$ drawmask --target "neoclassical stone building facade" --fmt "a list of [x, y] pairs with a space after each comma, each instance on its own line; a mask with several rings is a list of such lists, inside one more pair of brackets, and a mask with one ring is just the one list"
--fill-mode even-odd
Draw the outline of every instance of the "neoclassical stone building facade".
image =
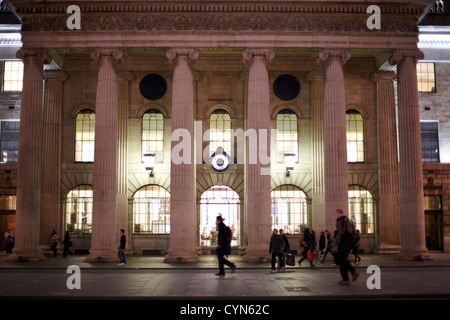
[[[60, 1], [8, 1], [22, 23], [22, 46], [16, 57], [23, 60], [24, 74], [20, 118], [20, 139], [17, 170], [15, 249], [10, 259], [40, 260], [48, 247], [49, 234], [55, 229], [60, 235], [69, 230], [78, 250], [89, 250], [85, 261], [115, 261], [120, 228], [129, 235], [128, 251], [139, 254], [163, 253], [167, 262], [196, 262], [200, 254], [210, 254], [214, 247], [215, 217], [221, 212], [234, 232], [233, 248], [248, 261], [259, 261], [267, 256], [271, 227], [285, 228], [295, 251], [302, 232], [308, 227], [315, 231], [334, 230], [335, 221], [334, 210], [340, 207], [354, 219], [362, 233], [362, 248], [367, 252], [398, 253], [398, 257], [408, 259], [419, 254], [427, 255], [425, 238], [423, 175], [416, 63], [425, 56], [418, 48], [418, 22], [435, 1], [376, 1], [373, 12], [366, 1], [223, 1], [218, 2], [173, 0], [161, 2], [131, 1], [75, 1], [80, 11], [67, 11], [69, 3]], [[379, 17], [382, 24], [378, 27], [369, 23]], [[79, 17], [80, 27], [69, 24]]]

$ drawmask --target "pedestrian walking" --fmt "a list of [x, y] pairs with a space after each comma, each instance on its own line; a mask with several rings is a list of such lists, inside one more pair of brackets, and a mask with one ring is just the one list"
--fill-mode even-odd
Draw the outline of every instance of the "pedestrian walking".
[[334, 237], [332, 239], [330, 234], [328, 230], [325, 230], [324, 232], [324, 236], [325, 242], [324, 240], [325, 246], [325, 250], [322, 257], [321, 261], [319, 261], [319, 264], [323, 264], [326, 258], [328, 253], [331, 253], [333, 257], [334, 263], [335, 265], [336, 263], [336, 256], [334, 251], [333, 251]]
[[324, 254], [324, 250], [326, 247], [326, 243], [325, 232], [323, 231], [321, 231], [319, 241], [319, 245], [320, 255], [322, 255]]
[[359, 275], [359, 274], [356, 270], [351, 264], [348, 260], [348, 256], [355, 245], [355, 229], [352, 221], [345, 215], [341, 209], [337, 209], [335, 212], [336, 214], [336, 232], [337, 254], [337, 263], [339, 264], [340, 272], [342, 280], [337, 283], [344, 285], [350, 285], [349, 275], [348, 273], [350, 272], [352, 276], [352, 281], [356, 281]]
[[272, 269], [271, 270], [272, 273], [276, 272], [275, 267], [276, 258], [278, 257], [279, 265], [279, 270], [283, 272], [284, 272], [284, 264], [283, 253], [285, 246], [285, 244], [281, 235], [279, 234], [277, 229], [274, 229], [270, 240], [269, 251], [272, 255], [271, 264]]
[[359, 250], [360, 240], [360, 230], [356, 230], [356, 242], [355, 246], [352, 251], [352, 253], [354, 256], [354, 263], [357, 263], [357, 259], [359, 264], [361, 260], [361, 259], [358, 254]]
[[68, 231], [66, 231], [65, 234], [64, 239], [62, 243], [64, 247], [63, 253], [63, 257], [67, 257], [66, 256], [68, 252], [70, 255], [73, 255], [73, 252], [68, 249], [73, 245], [73, 244], [70, 238], [70, 235]]
[[126, 249], [126, 238], [124, 229], [120, 229], [120, 236], [121, 234], [120, 240], [120, 244], [118, 250], [119, 263], [118, 266], [126, 266], [125, 247]]
[[[309, 228], [306, 228], [303, 236], [300, 241], [301, 248], [302, 246], [303, 248], [302, 257], [298, 262], [298, 263], [301, 268], [301, 264], [307, 257], [308, 252], [313, 252], [314, 250], [314, 243], [312, 238], [311, 233]], [[313, 260], [310, 260], [310, 266], [314, 268]]]
[[218, 258], [219, 272], [215, 275], [220, 276], [225, 276], [225, 271], [224, 266], [226, 265], [231, 268], [231, 273], [235, 273], [236, 265], [224, 257], [227, 256], [231, 253], [231, 247], [232, 233], [230, 228], [224, 224], [224, 220], [221, 215], [216, 217], [216, 223], [218, 232], [217, 241], [216, 254]]
[[[284, 242], [284, 246], [283, 255], [284, 266], [286, 266], [286, 257], [289, 252], [290, 254], [290, 245], [287, 237], [283, 229], [280, 229], [279, 232]], [[280, 264], [280, 260], [278, 263], [278, 267], [281, 268]]]
[[57, 254], [57, 247], [59, 239], [55, 230], [53, 230], [52, 234], [51, 232], [50, 245], [51, 251], [52, 251], [54, 256], [58, 255]]
[[6, 254], [8, 255], [12, 254], [12, 250], [14, 247], [14, 239], [12, 235], [13, 234], [8, 233], [7, 237], [6, 238]]

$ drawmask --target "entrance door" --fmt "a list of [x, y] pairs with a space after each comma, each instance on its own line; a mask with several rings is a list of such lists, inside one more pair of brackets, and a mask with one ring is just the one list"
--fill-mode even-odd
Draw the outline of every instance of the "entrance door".
[[425, 212], [425, 224], [426, 246], [428, 250], [433, 251], [440, 251], [443, 249], [442, 232], [442, 221], [443, 213], [441, 207], [441, 196], [424, 196]]
[[217, 243], [216, 216], [220, 215], [225, 219], [224, 223], [231, 228], [233, 235], [233, 239], [231, 245], [235, 246], [239, 245], [240, 227], [240, 204], [239, 195], [234, 190], [227, 186], [212, 186], [202, 194], [200, 202], [200, 246], [215, 246]]

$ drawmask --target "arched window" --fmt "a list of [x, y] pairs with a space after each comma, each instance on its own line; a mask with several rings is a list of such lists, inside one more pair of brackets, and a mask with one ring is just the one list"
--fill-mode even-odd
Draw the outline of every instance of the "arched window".
[[144, 162], [144, 155], [149, 154], [154, 154], [154, 161], [159, 163], [163, 162], [164, 152], [163, 148], [164, 142], [164, 119], [163, 115], [160, 111], [155, 109], [151, 109], [144, 113], [142, 120], [142, 159]]
[[350, 185], [348, 193], [349, 209], [349, 217], [354, 221], [356, 229], [359, 229], [361, 233], [374, 233], [374, 204], [373, 199], [371, 194], [368, 190], [363, 187], [356, 185]]
[[75, 162], [93, 162], [94, 160], [95, 124], [95, 114], [92, 110], [84, 109], [78, 113], [76, 117], [75, 132]]
[[361, 162], [365, 162], [364, 153], [364, 120], [362, 115], [359, 111], [352, 109], [346, 111], [346, 125], [347, 147], [347, 161], [351, 163]]
[[216, 239], [217, 235], [216, 228], [216, 218], [219, 214], [225, 219], [224, 223], [231, 228], [233, 235], [233, 239], [231, 245], [234, 246], [239, 244], [240, 226], [240, 202], [239, 195], [231, 188], [227, 186], [213, 186], [209, 188], [202, 194], [200, 202], [200, 232], [201, 246], [211, 246], [216, 244]]
[[284, 185], [278, 187], [272, 191], [271, 195], [272, 203], [272, 228], [283, 229], [285, 233], [296, 234], [301, 234], [308, 224], [307, 198], [305, 193], [298, 187], [290, 185]]
[[232, 147], [231, 119], [230, 114], [225, 110], [221, 109], [217, 109], [211, 113], [210, 118], [210, 129], [209, 133], [210, 145], [210, 154], [211, 154], [217, 151], [218, 147], [222, 147], [224, 151], [230, 155], [233, 152]]
[[298, 121], [297, 116], [292, 110], [286, 109], [282, 109], [278, 114], [276, 118], [277, 140], [276, 138], [277, 152], [277, 163], [284, 163], [286, 154], [294, 155], [295, 162], [299, 161], [298, 160]]
[[93, 200], [93, 190], [91, 185], [82, 185], [74, 188], [67, 195], [65, 202], [65, 219], [66, 231], [75, 234], [91, 234], [92, 228]]
[[170, 193], [165, 189], [156, 185], [149, 185], [138, 190], [133, 197], [133, 234], [166, 234], [170, 233]]

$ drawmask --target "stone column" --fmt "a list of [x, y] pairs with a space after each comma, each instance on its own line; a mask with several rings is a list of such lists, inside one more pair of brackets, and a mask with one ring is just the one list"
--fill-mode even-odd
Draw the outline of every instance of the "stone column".
[[117, 141], [118, 119], [118, 77], [116, 71], [116, 64], [123, 54], [116, 48], [97, 48], [92, 52], [91, 57], [97, 60], [99, 65], [96, 98], [96, 112], [95, 135], [93, 191], [93, 212], [92, 239], [90, 253], [85, 259], [86, 263], [99, 261], [112, 262], [118, 261], [117, 252], [118, 243], [117, 238], [119, 231], [116, 227], [116, 220], [117, 210], [116, 206], [117, 184]]
[[[248, 98], [247, 121], [247, 132], [250, 136], [247, 146], [248, 153], [246, 167], [246, 171], [247, 229], [248, 241], [246, 254], [243, 261], [252, 262], [261, 262], [266, 260], [268, 256], [269, 241], [271, 233], [271, 191], [270, 160], [267, 164], [267, 157], [270, 157], [270, 112], [269, 89], [268, 64], [275, 56], [273, 49], [249, 48], [244, 51], [243, 56], [244, 60], [248, 65]], [[254, 133], [257, 139], [251, 140]]]
[[379, 217], [380, 244], [379, 253], [398, 253], [400, 248], [400, 231], [399, 198], [399, 190], [397, 136], [394, 81], [396, 78], [395, 72], [391, 71], [379, 71], [372, 76], [377, 85], [377, 110], [378, 142], [379, 184], [379, 207], [378, 205]]
[[59, 237], [63, 239], [64, 226], [60, 231], [60, 223], [61, 219], [60, 208], [60, 163], [61, 141], [61, 123], [62, 109], [63, 81], [67, 80], [67, 75], [64, 71], [58, 70], [45, 71], [45, 80], [43, 120], [42, 135], [43, 133], [41, 176], [42, 174], [41, 189], [41, 201], [40, 208], [41, 212], [40, 231], [40, 245], [43, 251], [51, 252], [48, 244], [52, 230], [56, 230]]
[[319, 54], [319, 62], [325, 67], [324, 92], [324, 168], [325, 202], [325, 228], [329, 230], [334, 230], [336, 225], [335, 210], [340, 208], [348, 215], [348, 191], [346, 125], [345, 91], [343, 66], [350, 57], [350, 53], [344, 49], [324, 49]]
[[[170, 192], [171, 196], [170, 207], [170, 248], [164, 262], [198, 262], [198, 257], [195, 250], [195, 234], [198, 230], [195, 225], [195, 198], [196, 185], [195, 181], [194, 146], [194, 101], [193, 72], [192, 65], [198, 57], [198, 52], [192, 48], [172, 48], [167, 53], [168, 59], [173, 62], [172, 107], [172, 148]], [[181, 144], [183, 146], [182, 150], [179, 149]]]
[[[314, 69], [307, 74], [307, 79], [311, 84], [311, 106], [312, 156], [312, 226], [314, 230], [325, 230], [326, 219], [325, 210], [325, 196], [324, 173], [324, 74], [322, 70]], [[331, 234], [334, 231], [329, 230]]]
[[397, 259], [410, 259], [418, 255], [428, 256], [428, 251], [425, 244], [425, 229], [423, 183], [423, 175], [422, 162], [419, 106], [416, 65], [418, 60], [424, 58], [424, 54], [421, 51], [417, 50], [399, 50], [394, 53], [390, 62], [397, 65], [398, 91], [398, 119], [400, 162], [399, 166], [400, 176], [399, 184], [400, 190], [400, 214], [401, 236], [401, 248]]
[[44, 48], [23, 48], [17, 52], [17, 58], [22, 59], [24, 64], [24, 75], [21, 104], [19, 145], [17, 181], [16, 220], [15, 247], [12, 254], [7, 260], [12, 261], [22, 261], [26, 260], [37, 261], [45, 259], [41, 253], [39, 246], [40, 214], [41, 180], [41, 154], [42, 120], [43, 80], [43, 64], [52, 61]]
[[[117, 229], [124, 229], [128, 239], [126, 246], [126, 252], [131, 254], [132, 250], [130, 236], [132, 232], [132, 229], [128, 222], [129, 209], [128, 200], [128, 120], [129, 94], [129, 82], [134, 79], [134, 74], [131, 72], [127, 72], [118, 75], [118, 125], [117, 164]], [[116, 242], [120, 242], [120, 234], [116, 232]]]

